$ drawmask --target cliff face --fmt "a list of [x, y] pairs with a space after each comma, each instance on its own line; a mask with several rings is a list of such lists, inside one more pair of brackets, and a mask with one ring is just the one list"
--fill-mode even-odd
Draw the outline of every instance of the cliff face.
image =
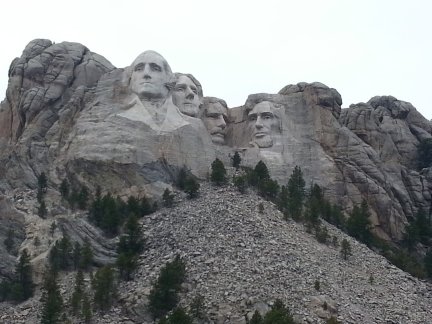
[[[129, 68], [117, 69], [101, 56], [76, 43], [53, 44], [47, 40], [33, 40], [26, 48], [21, 57], [14, 60], [11, 65], [6, 99], [0, 105], [0, 188], [5, 192], [24, 186], [35, 188], [37, 174], [45, 172], [54, 188], [66, 177], [73, 183], [87, 184], [92, 190], [99, 184], [108, 191], [124, 190], [157, 195], [173, 180], [178, 169], [184, 165], [200, 178], [207, 177], [211, 163], [217, 156], [227, 164], [235, 150], [241, 153], [244, 165], [254, 166], [259, 160], [263, 160], [279, 183], [285, 185], [295, 165], [301, 166], [307, 183], [316, 183], [325, 188], [325, 195], [348, 211], [365, 198], [369, 204], [376, 232], [384, 238], [401, 239], [407, 221], [421, 208], [428, 210], [431, 203], [430, 190], [432, 185], [428, 170], [416, 171], [416, 146], [420, 140], [431, 137], [432, 125], [409, 104], [391, 97], [375, 97], [368, 102], [341, 109], [342, 99], [337, 91], [319, 83], [290, 85], [285, 87], [277, 94], [256, 94], [249, 96], [244, 106], [228, 109], [220, 99], [202, 97], [202, 86], [190, 75], [172, 73], [167, 62], [157, 53], [149, 51], [139, 56]], [[158, 100], [151, 100], [137, 90], [133, 82], [141, 86], [137, 64], [146, 64], [146, 60], [161, 61], [167, 82], [160, 86]], [[201, 89], [193, 94], [200, 100], [183, 103], [181, 95], [194, 87]], [[196, 101], [198, 113], [186, 111], [184, 107], [193, 105]], [[156, 78], [144, 74], [152, 83]]]

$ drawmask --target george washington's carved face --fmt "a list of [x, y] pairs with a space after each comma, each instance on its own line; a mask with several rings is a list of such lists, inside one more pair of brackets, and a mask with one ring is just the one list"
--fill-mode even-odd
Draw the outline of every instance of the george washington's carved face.
[[272, 135], [276, 133], [279, 129], [279, 122], [276, 115], [273, 112], [273, 107], [271, 103], [267, 101], [263, 101], [255, 105], [252, 110], [248, 114], [248, 126], [251, 130], [252, 136], [252, 142], [256, 144], [259, 148], [265, 148], [273, 146], [273, 140]]
[[198, 93], [198, 88], [195, 84], [189, 77], [185, 75], [181, 75], [178, 79], [174, 88], [172, 95], [173, 102], [179, 109], [183, 114], [193, 117], [197, 117], [201, 103], [201, 99]]
[[164, 85], [169, 82], [172, 72], [166, 60], [159, 54], [153, 51], [146, 51], [138, 56], [132, 64], [132, 69], [133, 69], [130, 81], [130, 89], [142, 99], [155, 99], [167, 97], [169, 89]]

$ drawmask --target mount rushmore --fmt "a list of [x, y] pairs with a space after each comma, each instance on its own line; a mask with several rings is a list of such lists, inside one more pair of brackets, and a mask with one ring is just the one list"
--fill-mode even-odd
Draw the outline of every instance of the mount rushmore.
[[432, 126], [411, 104], [389, 96], [374, 97], [366, 103], [359, 103], [342, 110], [342, 97], [336, 90], [318, 82], [287, 85], [276, 94], [251, 94], [242, 107], [228, 107], [223, 99], [203, 96], [205, 88], [193, 75], [186, 73], [173, 73], [168, 62], [155, 51], [144, 51], [126, 68], [116, 68], [109, 61], [80, 44], [67, 42], [55, 44], [46, 39], [35, 39], [28, 44], [20, 57], [13, 60], [9, 70], [9, 81], [5, 99], [0, 108], [0, 190], [4, 193], [18, 187], [36, 188], [38, 174], [45, 172], [54, 187], [67, 177], [72, 183], [86, 184], [93, 192], [98, 184], [107, 191], [119, 194], [126, 192], [158, 196], [174, 179], [179, 169], [185, 166], [198, 178], [207, 178], [212, 161], [217, 157], [227, 165], [235, 152], [239, 152], [244, 166], [253, 166], [260, 160], [265, 162], [273, 178], [285, 185], [296, 164], [301, 167], [307, 184], [318, 183], [324, 190], [325, 196], [348, 211], [364, 198], [369, 204], [375, 233], [386, 239], [401, 240], [406, 225], [419, 209], [429, 210], [431, 205], [432, 173], [429, 167], [418, 171], [416, 160], [419, 141], [431, 138]]

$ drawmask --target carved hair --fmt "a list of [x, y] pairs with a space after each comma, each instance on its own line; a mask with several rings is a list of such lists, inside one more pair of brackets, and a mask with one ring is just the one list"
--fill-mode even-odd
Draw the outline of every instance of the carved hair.
[[204, 97], [203, 100], [203, 105], [201, 110], [200, 108], [199, 116], [200, 118], [205, 117], [209, 105], [218, 103], [222, 105], [224, 108], [228, 110], [228, 108], [226, 102], [222, 99], [214, 97]]
[[191, 74], [181, 73], [176, 72], [174, 75], [172, 82], [174, 83], [174, 86], [178, 81], [178, 80], [181, 76], [185, 76], [189, 78], [194, 84], [197, 88], [199, 98], [203, 98], [203, 92], [201, 83]]

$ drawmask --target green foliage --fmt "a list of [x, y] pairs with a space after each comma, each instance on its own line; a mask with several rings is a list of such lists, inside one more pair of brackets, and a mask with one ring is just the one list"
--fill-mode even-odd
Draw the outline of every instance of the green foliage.
[[432, 138], [427, 138], [429, 139], [422, 140], [417, 147], [418, 161], [418, 165], [419, 169], [430, 167], [432, 164]]
[[424, 266], [426, 273], [429, 278], [432, 278], [432, 250], [429, 250], [426, 255], [424, 259]]
[[81, 308], [83, 295], [84, 291], [84, 278], [83, 273], [80, 269], [76, 274], [75, 279], [74, 291], [73, 292], [70, 301], [71, 308], [74, 315], [77, 315]]
[[302, 209], [305, 196], [305, 182], [303, 178], [303, 174], [300, 167], [296, 166], [295, 167], [289, 179], [287, 188], [288, 192], [288, 200], [287, 204], [288, 208], [288, 212], [293, 219], [300, 219], [302, 215]]
[[85, 323], [87, 324], [91, 322], [92, 314], [91, 303], [86, 292], [84, 290], [82, 300], [82, 307], [81, 311], [84, 322]]
[[315, 290], [319, 291], [320, 289], [320, 284], [319, 280], [317, 280], [314, 282], [314, 286]]
[[327, 227], [325, 226], [321, 226], [317, 225], [315, 228], [315, 236], [318, 242], [325, 244], [327, 244], [329, 240], [330, 236], [329, 236]]
[[77, 204], [79, 209], [83, 210], [87, 209], [87, 205], [89, 197], [89, 192], [87, 187], [86, 186], [82, 186], [78, 194], [77, 199]]
[[241, 162], [241, 158], [239, 152], [238, 154], [237, 150], [232, 158], [232, 166], [238, 170], [240, 166]]
[[128, 280], [132, 280], [132, 273], [136, 268], [138, 264], [138, 256], [142, 251], [144, 247], [144, 241], [141, 229], [139, 225], [136, 217], [132, 215], [129, 218], [125, 226], [125, 234], [121, 237], [117, 248], [118, 256], [116, 262], [117, 266], [119, 269], [120, 275], [123, 279]]
[[104, 310], [108, 310], [111, 306], [115, 300], [117, 295], [117, 288], [115, 282], [114, 273], [113, 269], [109, 266], [104, 266], [98, 270], [94, 276], [93, 282], [94, 296], [94, 304], [97, 309]]
[[268, 169], [265, 163], [261, 160], [255, 165], [254, 172], [255, 177], [252, 180], [252, 182], [256, 181], [256, 183], [252, 183], [253, 185], [257, 185], [264, 180], [269, 180], [270, 178], [270, 174]]
[[242, 176], [233, 176], [233, 183], [234, 185], [241, 194], [245, 193], [247, 188], [247, 177], [244, 175], [240, 175]]
[[173, 206], [174, 200], [174, 196], [168, 188], [166, 188], [163, 194], [162, 198], [164, 206], [169, 208]]
[[64, 235], [61, 240], [58, 240], [51, 249], [49, 255], [49, 261], [50, 265], [53, 269], [57, 271], [62, 270], [68, 270], [73, 264], [72, 245], [68, 237], [69, 236]]
[[295, 323], [291, 314], [289, 310], [285, 306], [281, 300], [276, 300], [270, 311], [266, 314], [264, 318], [262, 323], [265, 324], [293, 324]]
[[81, 250], [81, 254], [79, 264], [79, 268], [83, 270], [89, 270], [90, 267], [93, 262], [93, 252], [91, 248], [90, 242], [87, 240], [85, 240], [84, 244]]
[[54, 269], [50, 269], [45, 275], [44, 283], [42, 289], [42, 294], [41, 299], [42, 309], [41, 324], [50, 324], [59, 323], [59, 318], [63, 308], [63, 301], [59, 289], [57, 282], [57, 273]]
[[38, 177], [38, 189], [45, 193], [47, 190], [47, 184], [48, 180], [45, 173], [43, 171]]
[[277, 181], [270, 179], [264, 179], [259, 181], [258, 188], [258, 193], [263, 197], [270, 200], [275, 200], [278, 194], [279, 190], [279, 186], [277, 182]]
[[260, 313], [256, 310], [255, 311], [251, 319], [248, 323], [249, 324], [261, 324], [263, 323], [263, 319]]
[[341, 249], [340, 252], [343, 259], [346, 260], [352, 255], [351, 246], [349, 242], [344, 238], [342, 241], [341, 245]]
[[59, 190], [62, 198], [67, 199], [69, 195], [70, 190], [70, 186], [68, 181], [66, 180], [68, 179], [63, 179], [60, 186]]
[[187, 313], [183, 308], [179, 307], [178, 307], [165, 319], [164, 319], [158, 322], [160, 323], [167, 324], [192, 324], [193, 320], [191, 316], [187, 314]]
[[42, 218], [45, 218], [47, 214], [47, 209], [45, 201], [42, 199], [40, 202], [40, 204], [38, 208], [38, 216]]
[[179, 171], [178, 175], [177, 176], [176, 185], [179, 189], [184, 190], [185, 188], [185, 184], [188, 177], [189, 173], [184, 165]]
[[372, 235], [370, 231], [371, 225], [369, 219], [370, 216], [367, 203], [365, 200], [363, 200], [360, 207], [354, 206], [353, 210], [347, 222], [347, 229], [349, 234], [365, 244], [370, 245], [372, 241]]
[[187, 196], [191, 199], [194, 198], [198, 196], [198, 191], [200, 187], [200, 185], [196, 179], [192, 176], [188, 176], [186, 180], [184, 186], [184, 191], [189, 195]]
[[185, 277], [185, 264], [178, 254], [172, 262], [168, 262], [161, 270], [158, 278], [151, 290], [149, 298], [149, 308], [154, 318], [159, 318], [165, 315], [177, 305], [179, 299], [178, 292]]
[[261, 201], [258, 205], [258, 210], [260, 214], [263, 214], [264, 210], [264, 206], [262, 202]]
[[426, 276], [425, 269], [421, 263], [412, 255], [403, 249], [398, 249], [394, 248], [384, 252], [385, 257], [392, 263], [399, 268], [409, 273], [414, 276], [419, 278], [423, 278]]
[[225, 182], [226, 184], [226, 173], [227, 173], [224, 165], [222, 161], [217, 158], [212, 162], [211, 167], [212, 170], [211, 175], [211, 181], [215, 184], [219, 186], [224, 184]]
[[199, 321], [207, 319], [206, 318], [206, 316], [204, 304], [204, 300], [203, 296], [199, 295], [197, 295], [192, 301], [190, 305], [190, 313], [193, 318]]
[[322, 191], [320, 187], [316, 184], [312, 185], [308, 196], [308, 200], [306, 204], [307, 208], [305, 214], [305, 221], [313, 225], [313, 226], [317, 226], [320, 222], [320, 216], [322, 215], [322, 211], [324, 204], [324, 199]]

